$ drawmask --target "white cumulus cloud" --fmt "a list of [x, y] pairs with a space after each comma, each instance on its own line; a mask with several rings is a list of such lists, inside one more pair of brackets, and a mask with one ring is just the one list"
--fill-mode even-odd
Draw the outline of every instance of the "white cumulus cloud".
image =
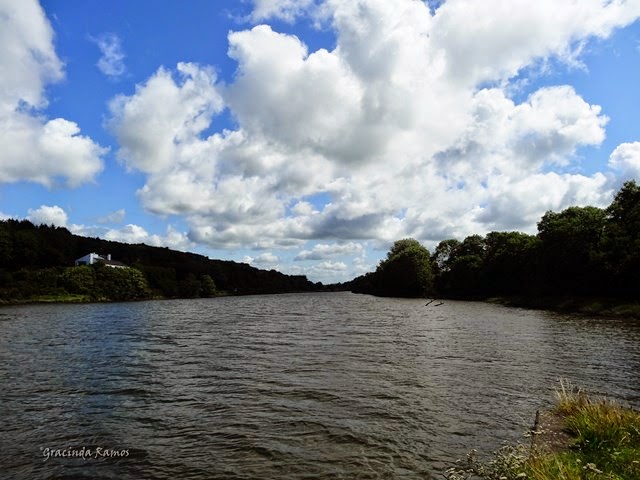
[[93, 179], [103, 168], [101, 157], [107, 151], [89, 138], [80, 134], [80, 128], [75, 122], [61, 118], [47, 120], [38, 111], [48, 105], [44, 90], [47, 84], [61, 80], [64, 75], [62, 63], [56, 54], [53, 44], [53, 31], [40, 5], [34, 0], [16, 1], [0, 0], [0, 89], [0, 144], [4, 146], [0, 151], [0, 182], [28, 181], [50, 186], [61, 183], [73, 187]]
[[448, 0], [438, 10], [435, 16], [433, 33], [435, 45], [446, 53], [448, 72], [452, 79], [472, 85], [485, 81], [500, 81], [509, 79], [522, 69], [537, 61], [547, 59], [553, 56], [570, 63], [574, 62], [584, 42], [592, 37], [607, 38], [615, 28], [624, 27], [637, 19], [640, 14], [640, 4], [636, 1], [583, 0], [579, 2], [560, 0], [539, 0], [534, 3], [527, 0], [487, 0], [480, 2], [473, 0]]
[[[301, 2], [263, 0], [254, 2], [253, 21], [278, 18], [291, 22], [304, 15], [316, 19], [335, 33], [336, 48], [311, 51], [302, 39], [264, 24], [229, 34], [229, 56], [238, 63], [234, 78], [225, 84], [218, 81], [210, 66], [179, 64], [174, 71], [163, 68], [137, 87], [135, 93], [112, 100], [110, 125], [120, 144], [118, 158], [130, 168], [144, 172], [147, 181], [137, 194], [147, 210], [162, 215], [181, 215], [189, 225], [189, 241], [218, 248], [302, 249], [310, 240], [322, 242], [298, 252], [296, 260], [314, 260], [323, 272], [365, 267], [346, 266], [338, 256], [357, 253], [363, 241], [372, 240], [381, 246], [408, 235], [429, 242], [497, 229], [532, 229], [546, 209], [558, 210], [574, 204], [605, 205], [613, 193], [613, 177], [623, 171], [631, 175], [637, 167], [634, 147], [622, 146], [610, 157], [610, 170], [583, 175], [579, 150], [603, 144], [608, 118], [597, 103], [589, 103], [570, 85], [554, 85], [531, 90], [526, 98], [516, 101], [512, 80], [528, 68], [540, 68], [547, 60], [579, 65], [581, 50], [593, 38], [605, 38], [640, 17], [638, 1], [554, 1], [448, 0], [431, 10], [426, 2], [407, 0], [334, 0]], [[237, 124], [236, 129], [204, 134], [221, 111], [227, 108]]]
[[624, 143], [618, 146], [612, 153], [609, 159], [609, 166], [620, 173], [621, 180], [640, 179], [640, 142], [633, 142], [631, 143]]
[[320, 243], [313, 246], [312, 250], [303, 250], [299, 252], [294, 259], [295, 261], [314, 260], [324, 260], [343, 255], [354, 256], [363, 253], [363, 245], [355, 242], [348, 242], [346, 243], [340, 243], [328, 244]]
[[67, 227], [68, 216], [64, 209], [56, 205], [50, 206], [46, 205], [42, 205], [36, 209], [29, 209], [27, 219], [35, 224], [52, 225], [60, 227]]
[[243, 262], [250, 264], [259, 268], [269, 268], [269, 269], [277, 267], [281, 259], [277, 256], [270, 252], [265, 252], [255, 257], [247, 256], [243, 257]]
[[163, 247], [167, 247], [178, 250], [186, 251], [190, 249], [194, 246], [185, 233], [180, 232], [171, 226], [168, 226], [165, 235], [149, 234], [146, 229], [138, 225], [132, 224], [128, 224], [120, 228], [107, 230], [103, 235], [104, 239], [133, 244], [143, 243], [152, 246]]

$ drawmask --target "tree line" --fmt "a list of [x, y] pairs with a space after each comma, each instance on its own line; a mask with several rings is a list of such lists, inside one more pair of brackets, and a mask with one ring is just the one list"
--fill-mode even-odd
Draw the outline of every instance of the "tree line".
[[[314, 284], [304, 276], [285, 275], [274, 270], [261, 270], [243, 263], [212, 259], [197, 254], [176, 251], [163, 247], [154, 247], [143, 244], [128, 244], [74, 235], [65, 228], [48, 225], [36, 225], [26, 220], [0, 220], [0, 301], [26, 301], [44, 296], [80, 295], [91, 300], [133, 300], [149, 298], [187, 298], [208, 297], [223, 294], [234, 294], [238, 295], [313, 291], [322, 288], [322, 284]], [[91, 252], [109, 255], [131, 268], [112, 268], [102, 265], [74, 266], [75, 260]]]
[[[93, 300], [132, 300], [157, 297], [170, 298], [191, 298], [230, 294], [255, 294], [341, 290], [385, 296], [410, 297], [433, 296], [467, 299], [480, 299], [497, 296], [534, 298], [547, 296], [610, 297], [636, 301], [640, 296], [640, 188], [634, 180], [624, 184], [608, 207], [570, 207], [560, 212], [547, 212], [538, 223], [538, 233], [534, 235], [517, 232], [491, 232], [484, 236], [471, 235], [462, 240], [450, 239], [441, 241], [432, 253], [415, 239], [397, 240], [376, 270], [342, 284], [325, 286], [312, 283], [304, 276], [291, 276], [272, 270], [261, 270], [242, 263], [211, 259], [201, 255], [139, 244], [134, 245], [74, 235], [64, 228], [44, 225], [37, 226], [26, 220], [0, 220], [0, 301], [25, 301], [45, 295], [77, 294]], [[132, 268], [114, 269], [103, 266], [73, 266], [75, 260], [90, 252], [108, 254]]]
[[566, 296], [585, 297], [610, 297], [636, 301], [640, 296], [640, 188], [635, 181], [627, 181], [607, 208], [572, 206], [560, 212], [548, 211], [537, 224], [538, 232], [534, 235], [517, 232], [491, 232], [486, 235], [471, 235], [462, 240], [448, 239], [440, 242], [432, 254], [415, 239], [405, 239], [397, 241], [375, 271], [356, 278], [344, 286], [355, 292], [386, 296], [437, 296], [466, 299], [480, 299], [499, 296], [516, 297]]

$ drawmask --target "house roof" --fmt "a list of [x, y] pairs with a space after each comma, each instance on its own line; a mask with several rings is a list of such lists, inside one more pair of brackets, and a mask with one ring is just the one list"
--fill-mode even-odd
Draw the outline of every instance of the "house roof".
[[83, 256], [76, 260], [76, 262], [80, 261], [89, 257], [93, 257], [93, 262], [97, 263], [101, 263], [107, 265], [123, 267], [127, 267], [127, 265], [121, 262], [115, 260], [109, 259], [109, 255], [99, 254], [93, 252]]

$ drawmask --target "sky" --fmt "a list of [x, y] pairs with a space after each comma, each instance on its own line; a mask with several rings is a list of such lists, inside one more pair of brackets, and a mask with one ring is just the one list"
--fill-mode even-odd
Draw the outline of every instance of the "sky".
[[375, 268], [395, 240], [413, 237], [432, 250], [440, 240], [498, 231], [534, 232], [542, 214], [576, 205], [607, 206], [624, 181], [640, 177], [640, 0], [233, 0], [40, 0], [0, 0], [0, 216], [62, 226], [79, 235], [174, 248], [330, 283], [349, 280]]

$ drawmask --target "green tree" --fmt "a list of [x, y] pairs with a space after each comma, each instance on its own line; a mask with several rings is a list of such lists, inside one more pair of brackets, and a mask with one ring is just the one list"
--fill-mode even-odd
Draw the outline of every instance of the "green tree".
[[37, 232], [33, 228], [17, 230], [14, 234], [14, 244], [13, 253], [14, 259], [19, 259], [20, 266], [31, 267], [37, 266], [40, 254], [41, 243]]
[[477, 297], [482, 295], [485, 291], [482, 277], [486, 247], [485, 241], [483, 237], [479, 235], [472, 235], [467, 237], [460, 243], [456, 245], [453, 241], [448, 248], [448, 256], [437, 282], [440, 291], [450, 296], [459, 297]]
[[416, 240], [412, 239], [403, 239], [395, 242], [388, 254], [386, 259], [381, 262], [376, 272], [379, 279], [378, 284], [381, 295], [404, 297], [419, 297], [427, 295], [433, 289], [433, 277], [429, 251]]
[[588, 206], [589, 207], [570, 207], [559, 213], [548, 211], [538, 224], [538, 237], [541, 242], [541, 252], [546, 283], [553, 289], [553, 293], [576, 293], [583, 294], [598, 293], [602, 291], [603, 271], [604, 265], [602, 251], [602, 245], [606, 222], [606, 212], [600, 208]]
[[144, 275], [139, 270], [132, 268], [113, 268], [105, 266], [102, 264], [95, 264], [90, 268], [94, 268], [96, 273], [96, 296], [102, 299], [118, 301], [139, 300], [146, 299], [151, 297], [151, 291]]
[[13, 240], [11, 232], [7, 223], [5, 222], [0, 222], [0, 268], [10, 268], [14, 266], [13, 247]]
[[522, 294], [532, 292], [537, 286], [539, 275], [537, 263], [539, 241], [537, 237], [519, 232], [490, 232], [485, 238], [486, 250], [483, 268], [483, 281], [489, 295], [507, 295]]
[[180, 297], [185, 298], [196, 298], [200, 296], [201, 292], [201, 283], [196, 276], [192, 273], [188, 273], [186, 277], [180, 281], [178, 285]]
[[175, 269], [170, 267], [152, 266], [142, 266], [141, 268], [151, 287], [157, 295], [168, 298], [178, 297], [178, 283]]
[[480, 235], [474, 234], [466, 237], [456, 250], [455, 253], [457, 257], [464, 256], [476, 256], [483, 260], [486, 252], [486, 242], [484, 237]]
[[483, 271], [483, 261], [481, 257], [477, 255], [461, 255], [454, 258], [450, 263], [450, 270], [446, 272], [443, 284], [448, 295], [455, 297], [481, 297], [487, 292], [484, 287], [482, 275]]
[[450, 270], [449, 259], [453, 257], [462, 243], [456, 239], [448, 239], [441, 241], [436, 247], [432, 259], [432, 264], [437, 271], [438, 272], [445, 272]]
[[61, 286], [69, 293], [88, 295], [95, 296], [96, 286], [96, 274], [95, 269], [90, 266], [83, 265], [83, 266], [70, 267], [64, 270], [60, 277]]
[[613, 287], [617, 293], [627, 296], [640, 296], [640, 188], [635, 181], [627, 181], [617, 194], [611, 204], [606, 210], [606, 227], [607, 233], [605, 241], [605, 252], [607, 268], [612, 277]]
[[201, 297], [212, 297], [216, 295], [216, 286], [211, 276], [207, 274], [203, 274], [200, 278], [201, 287], [200, 294]]

